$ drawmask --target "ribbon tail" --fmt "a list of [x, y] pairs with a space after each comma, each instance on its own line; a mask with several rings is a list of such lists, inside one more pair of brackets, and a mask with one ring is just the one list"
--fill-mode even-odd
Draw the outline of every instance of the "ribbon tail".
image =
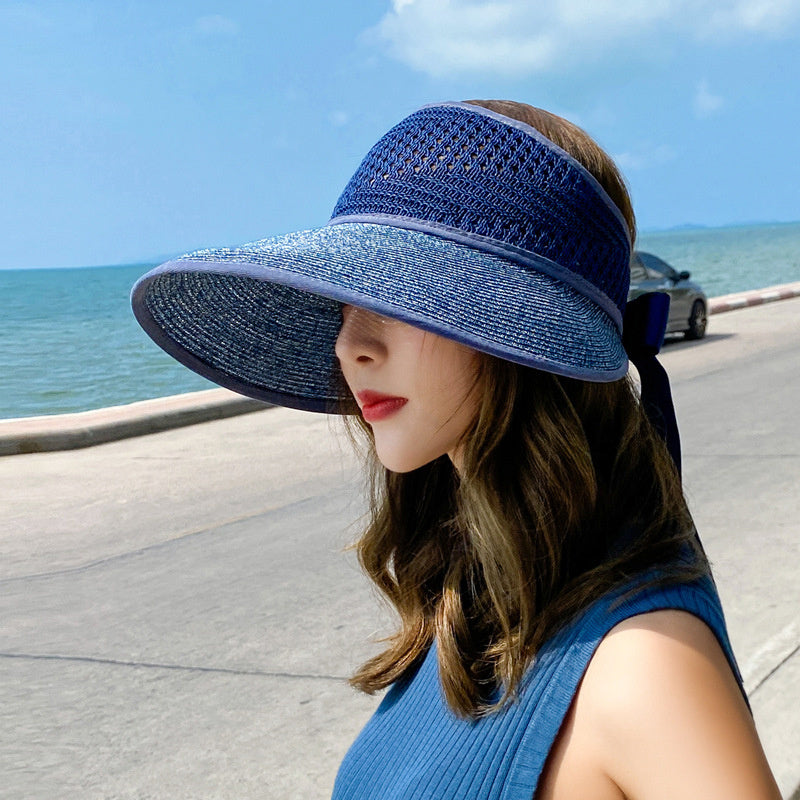
[[655, 356], [651, 356], [634, 363], [639, 373], [641, 381], [641, 400], [645, 411], [650, 421], [665, 443], [680, 476], [681, 473], [681, 448], [679, 432], [668, 376], [664, 368]]
[[637, 369], [641, 380], [641, 403], [651, 423], [664, 441], [680, 476], [681, 472], [681, 452], [679, 432], [667, 373], [656, 357], [663, 343], [668, 317], [670, 297], [664, 293], [647, 293], [628, 303], [625, 314], [623, 339], [628, 356]]

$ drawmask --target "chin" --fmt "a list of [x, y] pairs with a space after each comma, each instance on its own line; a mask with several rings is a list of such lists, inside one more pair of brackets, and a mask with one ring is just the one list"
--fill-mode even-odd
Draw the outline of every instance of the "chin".
[[400, 474], [404, 474], [412, 472], [430, 462], [426, 461], [421, 462], [417, 461], [412, 462], [400, 460], [391, 460], [393, 459], [384, 460], [379, 457], [379, 460], [386, 469], [392, 472]]
[[376, 452], [378, 459], [383, 466], [389, 471], [402, 474], [411, 472], [424, 466], [437, 459], [439, 455], [406, 454], [391, 452], [388, 453], [377, 448]]
[[448, 454], [444, 452], [418, 452], [412, 453], [402, 452], [398, 452], [394, 450], [389, 451], [385, 448], [376, 448], [376, 455], [381, 464], [388, 470], [395, 473], [403, 474], [412, 472], [437, 460]]

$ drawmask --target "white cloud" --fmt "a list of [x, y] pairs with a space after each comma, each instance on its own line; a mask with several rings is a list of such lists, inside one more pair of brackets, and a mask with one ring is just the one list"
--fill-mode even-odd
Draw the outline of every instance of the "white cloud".
[[709, 88], [707, 81], [704, 80], [697, 84], [693, 101], [695, 116], [699, 118], [706, 118], [714, 115], [723, 107], [724, 101], [721, 96], [713, 94]]
[[[437, 74], [483, 71], [510, 73], [538, 71], [550, 63], [555, 55], [547, 11], [540, 13], [535, 6], [524, 10], [513, 2], [465, 2], [461, 0], [394, 0], [392, 11], [385, 15], [375, 30], [379, 38], [387, 43], [393, 54], [400, 60], [421, 71]], [[532, 22], [543, 32], [521, 35], [518, 27], [521, 10], [523, 16], [533, 17]]]
[[200, 17], [195, 22], [193, 28], [194, 32], [204, 37], [223, 36], [234, 36], [238, 34], [239, 30], [238, 24], [234, 21], [221, 15], [215, 14]]
[[329, 115], [329, 122], [335, 127], [342, 127], [348, 124], [350, 118], [348, 113], [342, 110], [334, 110]]
[[798, 0], [739, 0], [735, 2], [727, 2], [719, 3], [719, 7], [713, 10], [708, 20], [710, 32], [741, 31], [764, 32], [772, 34], [782, 34], [787, 26], [791, 26], [798, 18]]
[[612, 157], [620, 169], [624, 172], [631, 172], [645, 169], [672, 161], [677, 157], [676, 151], [668, 145], [660, 145], [642, 144], [631, 150], [613, 154]]
[[700, 39], [712, 36], [783, 35], [795, 29], [800, 18], [800, 4], [795, 0], [535, 0], [393, 0], [391, 9], [369, 33], [385, 45], [393, 56], [416, 69], [436, 76], [472, 73], [518, 75], [541, 73], [590, 62], [609, 52], [623, 55], [660, 47], [669, 36]]

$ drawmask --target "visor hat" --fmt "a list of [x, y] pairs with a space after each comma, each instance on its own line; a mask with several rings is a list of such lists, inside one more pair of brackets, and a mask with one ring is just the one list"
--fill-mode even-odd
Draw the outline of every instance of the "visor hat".
[[449, 338], [495, 356], [552, 373], [590, 381], [612, 381], [625, 375], [629, 366], [621, 332], [628, 290], [631, 237], [620, 211], [594, 177], [583, 166], [530, 125], [469, 103], [443, 103], [420, 108], [385, 134], [368, 153], [339, 198], [329, 222], [323, 227], [256, 241], [236, 248], [208, 249], [190, 253], [153, 269], [135, 284], [132, 295], [134, 314], [146, 332], [169, 354], [204, 377], [244, 395], [293, 408], [332, 413], [343, 411], [342, 383], [333, 349], [341, 323], [341, 304], [356, 305]]

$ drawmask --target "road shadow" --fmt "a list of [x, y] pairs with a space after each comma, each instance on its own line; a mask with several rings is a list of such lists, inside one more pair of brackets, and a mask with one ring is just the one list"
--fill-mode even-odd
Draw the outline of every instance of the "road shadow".
[[664, 341], [663, 349], [678, 350], [695, 348], [732, 338], [734, 338], [738, 335], [734, 333], [708, 333], [704, 338], [697, 340], [688, 340], [679, 334], [668, 335]]

